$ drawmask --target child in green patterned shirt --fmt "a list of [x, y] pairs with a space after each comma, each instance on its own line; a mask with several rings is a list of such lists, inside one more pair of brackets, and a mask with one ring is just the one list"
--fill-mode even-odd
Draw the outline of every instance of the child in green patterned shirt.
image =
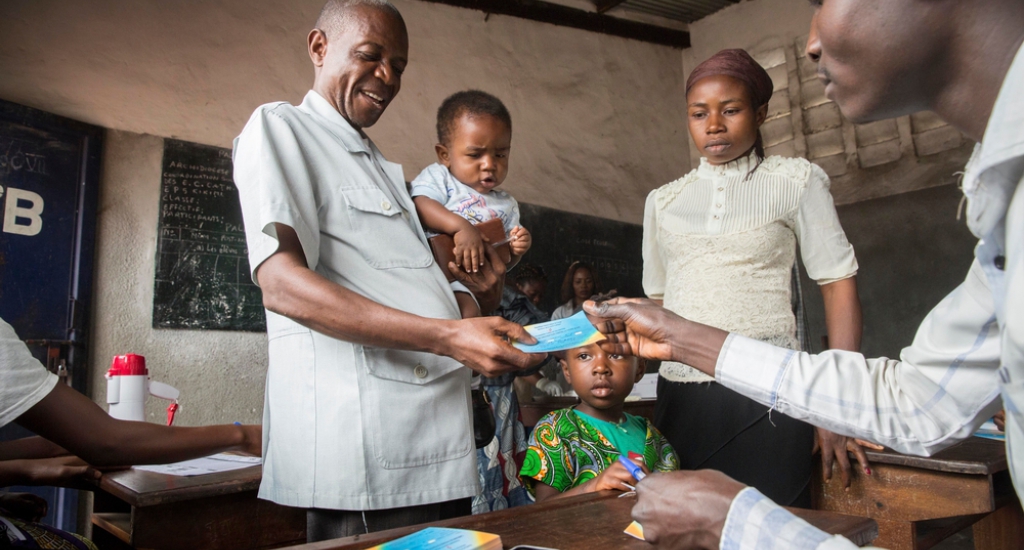
[[520, 476], [538, 502], [551, 498], [604, 490], [626, 490], [636, 482], [623, 465], [616, 460], [621, 455], [629, 456], [647, 472], [653, 471], [671, 471], [680, 468], [677, 456], [663, 435], [646, 419], [622, 412], [625, 399], [644, 372], [643, 361], [635, 357], [607, 354], [596, 343], [566, 351], [560, 361], [565, 376], [581, 400], [580, 404], [568, 409], [554, 411], [539, 420], [530, 437], [529, 445]]

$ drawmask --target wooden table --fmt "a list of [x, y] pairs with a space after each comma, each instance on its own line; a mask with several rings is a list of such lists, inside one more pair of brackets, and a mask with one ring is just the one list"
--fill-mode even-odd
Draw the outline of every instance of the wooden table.
[[[602, 549], [651, 550], [651, 544], [633, 538], [622, 532], [631, 521], [631, 510], [635, 502], [635, 497], [618, 498], [620, 492], [603, 492], [583, 495], [468, 517], [297, 546], [292, 550], [351, 550], [364, 549], [415, 532], [427, 526], [454, 527], [500, 534], [504, 548], [527, 544], [563, 550], [595, 550]], [[794, 513], [827, 532], [842, 535], [862, 546], [872, 541], [878, 532], [875, 522], [868, 519], [818, 511], [792, 509]]]
[[979, 550], [1024, 548], [1024, 518], [1009, 478], [1004, 443], [980, 438], [971, 438], [928, 457], [907, 456], [893, 451], [868, 451], [872, 474], [865, 477], [855, 465], [851, 488], [845, 491], [837, 473], [829, 482], [822, 482], [820, 468], [812, 478], [815, 508], [876, 519], [880, 534], [874, 544], [892, 550], [923, 550], [973, 524], [975, 548]]
[[106, 474], [101, 478], [94, 502], [93, 525], [93, 538], [99, 548], [113, 550], [130, 547], [160, 549], [252, 549], [278, 547], [306, 542], [306, 518], [304, 509], [284, 507], [256, 497], [261, 477], [261, 466], [204, 476], [184, 477], [153, 473], [134, 469]]
[[[530, 402], [520, 403], [519, 405], [524, 426], [532, 427], [543, 416], [555, 410], [570, 407], [580, 402], [578, 397], [539, 397]], [[641, 400], [626, 401], [624, 405], [624, 412], [653, 420], [656, 399], [639, 399]]]

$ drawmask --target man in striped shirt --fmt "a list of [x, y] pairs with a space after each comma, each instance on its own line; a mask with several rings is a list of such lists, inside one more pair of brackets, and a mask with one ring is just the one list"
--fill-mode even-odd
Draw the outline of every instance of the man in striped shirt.
[[[682, 362], [716, 377], [717, 382], [783, 413], [841, 434], [868, 439], [906, 453], [930, 454], [969, 436], [1001, 407], [1005, 407], [1008, 456], [1018, 495], [1024, 497], [1024, 375], [1024, 153], [1024, 13], [1019, 0], [817, 0], [807, 45], [808, 56], [815, 61], [827, 94], [851, 121], [862, 123], [931, 109], [978, 143], [963, 180], [969, 229], [979, 238], [974, 261], [964, 282], [931, 311], [899, 359], [868, 359], [857, 353], [833, 350], [816, 355], [785, 350], [683, 319], [644, 300], [621, 300], [585, 306], [589, 313], [613, 319], [598, 327], [608, 334], [607, 351]], [[651, 476], [637, 485], [638, 503], [632, 514], [644, 527], [646, 537], [663, 548], [766, 548], [831, 549], [855, 547], [846, 539], [830, 536], [798, 519], [756, 491], [715, 471], [696, 471]]]

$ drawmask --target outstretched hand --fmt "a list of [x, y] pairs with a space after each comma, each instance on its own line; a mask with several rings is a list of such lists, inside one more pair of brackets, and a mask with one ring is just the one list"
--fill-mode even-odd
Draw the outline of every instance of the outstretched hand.
[[586, 301], [583, 307], [588, 314], [601, 318], [593, 324], [607, 339], [599, 345], [607, 352], [623, 355], [633, 355], [649, 359], [674, 360], [673, 347], [669, 337], [674, 328], [682, 326], [687, 321], [647, 299], [619, 297], [600, 302]]
[[636, 485], [637, 502], [632, 511], [633, 519], [642, 525], [645, 540], [661, 548], [681, 548], [718, 549], [723, 527], [731, 505], [736, 496], [745, 486], [720, 472], [711, 470], [679, 471], [649, 475]]
[[474, 371], [490, 377], [526, 368], [536, 364], [544, 358], [547, 354], [527, 354], [512, 346], [510, 341], [521, 341], [531, 345], [537, 341], [520, 325], [498, 317], [480, 317], [458, 321], [450, 339], [446, 355], [450, 356]]

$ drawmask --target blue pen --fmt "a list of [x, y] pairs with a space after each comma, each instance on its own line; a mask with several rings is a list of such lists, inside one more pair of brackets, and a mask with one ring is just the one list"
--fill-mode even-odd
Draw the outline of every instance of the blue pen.
[[642, 480], [646, 475], [641, 468], [641, 467], [625, 456], [620, 454], [618, 457], [618, 461], [623, 464], [629, 473], [638, 481]]

